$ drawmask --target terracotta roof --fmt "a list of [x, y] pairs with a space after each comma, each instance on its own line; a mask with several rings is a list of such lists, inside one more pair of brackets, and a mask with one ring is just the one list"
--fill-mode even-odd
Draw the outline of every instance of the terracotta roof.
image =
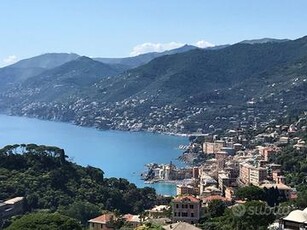
[[224, 197], [219, 195], [211, 195], [213, 196], [204, 197], [202, 200], [205, 202], [209, 202], [215, 200], [227, 201], [228, 200]]
[[93, 219], [89, 220], [89, 222], [94, 223], [105, 224], [109, 222], [113, 219], [115, 218], [114, 214], [104, 214], [102, 215], [97, 217]]
[[200, 200], [192, 196], [182, 196], [174, 198], [174, 201], [182, 201], [187, 200], [193, 202], [199, 202]]

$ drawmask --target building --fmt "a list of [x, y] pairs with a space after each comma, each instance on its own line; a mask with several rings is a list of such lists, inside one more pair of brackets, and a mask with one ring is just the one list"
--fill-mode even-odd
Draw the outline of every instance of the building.
[[289, 215], [285, 217], [280, 219], [279, 224], [279, 229], [282, 230], [307, 230], [307, 207], [304, 211], [298, 210], [291, 211]]
[[207, 187], [203, 190], [203, 191], [201, 195], [201, 197], [206, 197], [214, 195], [222, 195], [222, 190], [221, 190], [215, 186], [209, 186]]
[[237, 197], [235, 197], [235, 193], [237, 189], [237, 187], [226, 187], [225, 190], [225, 198], [228, 200], [233, 200]]
[[263, 188], [269, 189], [272, 188], [277, 188], [279, 192], [280, 196], [284, 196], [287, 200], [291, 199], [291, 197], [293, 193], [293, 189], [290, 187], [286, 185], [281, 183], [277, 184], [273, 183], [274, 184], [269, 183], [265, 183], [258, 187]]
[[259, 185], [262, 181], [267, 179], [267, 169], [265, 168], [260, 167], [256, 168], [257, 167], [253, 167], [251, 168], [250, 169], [250, 179], [249, 183], [255, 185]]
[[216, 153], [215, 152], [215, 157], [217, 160], [217, 169], [219, 170], [223, 170], [225, 166], [225, 161], [228, 155], [227, 152], [224, 152], [220, 151]]
[[201, 201], [198, 199], [192, 196], [181, 196], [183, 197], [178, 197], [174, 199], [173, 198], [172, 207], [172, 221], [175, 222], [186, 222], [192, 224], [198, 223], [200, 216]]
[[267, 179], [267, 169], [265, 168], [260, 167], [256, 167], [252, 165], [245, 163], [241, 163], [240, 166], [240, 179], [243, 183], [248, 185], [250, 184], [257, 185], [261, 184], [261, 182]]
[[207, 174], [206, 173], [202, 173], [204, 174], [201, 174], [200, 183], [200, 195], [204, 195], [203, 194], [207, 187], [215, 186], [216, 187], [217, 185], [217, 181]]
[[170, 206], [168, 205], [158, 205], [156, 206], [150, 210], [147, 210], [149, 218], [160, 218], [165, 217], [168, 215], [166, 214], [170, 208]]
[[203, 152], [206, 154], [213, 154], [218, 152], [221, 151], [222, 148], [225, 147], [225, 141], [221, 140], [217, 140], [214, 142], [204, 142], [203, 145]]
[[176, 188], [176, 193], [178, 196], [183, 195], [196, 195], [196, 191], [194, 187], [190, 185], [177, 185]]
[[88, 221], [89, 223], [89, 229], [92, 230], [114, 230], [114, 228], [112, 223], [115, 219], [116, 221], [115, 215], [111, 213], [107, 214], [104, 214]]
[[127, 214], [123, 216], [123, 220], [124, 218], [125, 220], [129, 225], [130, 226], [134, 228], [136, 228], [141, 225], [141, 221], [142, 222], [139, 215], [138, 215]]
[[218, 173], [218, 182], [219, 188], [223, 191], [225, 186], [229, 186], [230, 184], [230, 179], [229, 175], [225, 172], [222, 171]]
[[274, 155], [276, 155], [277, 152], [275, 148], [269, 147], [265, 147], [259, 146], [261, 147], [258, 147], [259, 154], [262, 156], [265, 161], [269, 161]]
[[211, 196], [210, 196], [202, 198], [202, 202], [203, 206], [206, 206], [211, 202], [215, 200], [219, 200], [225, 202], [230, 201], [228, 200], [224, 197], [219, 195], [213, 195]]

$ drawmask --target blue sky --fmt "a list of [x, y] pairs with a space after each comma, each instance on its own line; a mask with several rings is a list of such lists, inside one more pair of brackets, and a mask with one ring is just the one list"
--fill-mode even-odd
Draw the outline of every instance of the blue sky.
[[307, 35], [307, 0], [301, 0], [153, 0], [47, 0], [0, 0], [0, 37], [0, 66], [25, 58], [48, 52], [73, 52], [83, 55], [97, 57], [124, 57], [148, 51], [160, 51], [178, 46], [185, 43], [204, 46], [212, 44], [218, 45], [223, 44], [232, 44], [242, 40], [267, 37], [295, 39]]

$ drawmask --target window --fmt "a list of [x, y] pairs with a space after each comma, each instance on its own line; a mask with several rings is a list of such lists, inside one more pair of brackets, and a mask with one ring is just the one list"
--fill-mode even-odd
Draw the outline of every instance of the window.
[[190, 205], [190, 209], [194, 209], [194, 205]]
[[182, 212], [182, 217], [188, 217], [188, 213], [186, 212]]
[[194, 213], [191, 213], [191, 217], [194, 217]]
[[178, 213], [179, 218], [181, 213], [179, 212], [178, 212]]
[[177, 212], [174, 212], [174, 216], [177, 216]]
[[179, 208], [179, 206], [180, 205], [176, 204], [176, 208]]

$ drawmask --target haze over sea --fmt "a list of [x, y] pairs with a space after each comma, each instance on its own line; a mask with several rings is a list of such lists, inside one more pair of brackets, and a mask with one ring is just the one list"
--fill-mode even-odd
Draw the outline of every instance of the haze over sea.
[[177, 149], [179, 145], [184, 145], [188, 143], [188, 139], [184, 137], [172, 136], [141, 132], [104, 131], [100, 131], [93, 128], [80, 127], [66, 123], [40, 120], [21, 117], [16, 117], [0, 115], [0, 147], [11, 144], [31, 143], [56, 146], [65, 149], [66, 154], [72, 161], [84, 166], [89, 165], [101, 168], [105, 173], [105, 177], [113, 177], [124, 178], [135, 184], [139, 187], [149, 186], [154, 187], [159, 194], [168, 195], [175, 195], [175, 186], [171, 184], [159, 183], [150, 185], [146, 185], [140, 178], [140, 174], [146, 170], [145, 164], [154, 162], [159, 163], [168, 163], [171, 161], [178, 165], [182, 165], [175, 159], [181, 154], [182, 150]]

